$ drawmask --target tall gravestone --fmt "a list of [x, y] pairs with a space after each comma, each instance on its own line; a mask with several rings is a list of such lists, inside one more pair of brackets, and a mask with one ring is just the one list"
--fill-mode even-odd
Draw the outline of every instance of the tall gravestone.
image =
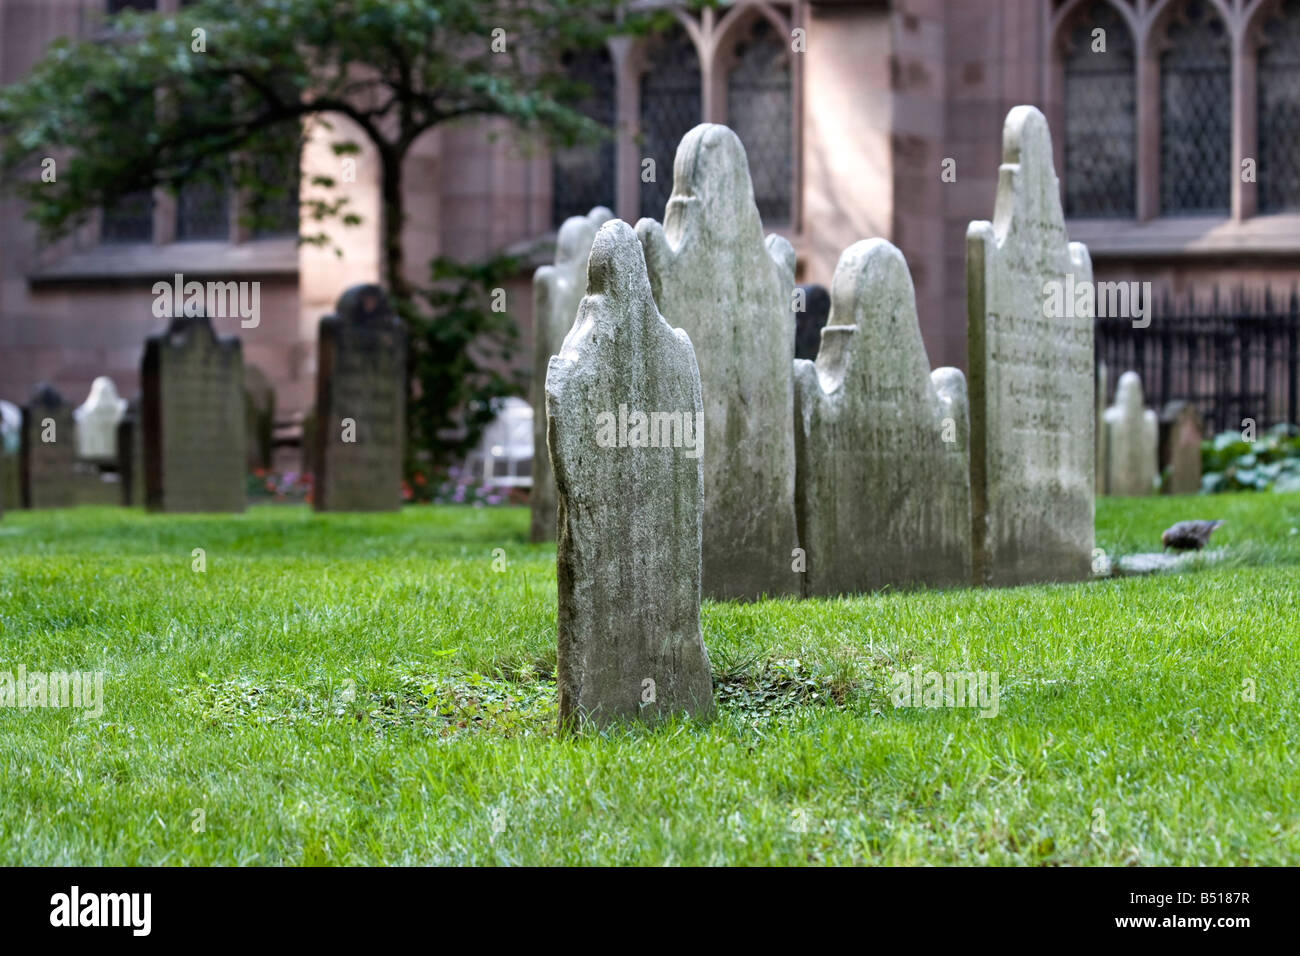
[[858, 242], [842, 254], [832, 282], [830, 316], [816, 361], [795, 360], [795, 436], [798, 463], [796, 493], [800, 543], [806, 554], [806, 594], [813, 595], [845, 594], [908, 585], [965, 586], [971, 578], [969, 461], [965, 440], [968, 422], [964, 379], [957, 369], [931, 370], [920, 332], [912, 281], [902, 254], [887, 241], [877, 239]]
[[359, 284], [345, 291], [336, 305], [336, 313], [321, 320], [319, 336], [319, 365], [315, 411], [313, 504], [317, 511], [394, 511], [401, 507], [406, 393], [406, 334], [380, 286]]
[[675, 157], [673, 190], [662, 225], [646, 218], [637, 223], [655, 300], [661, 312], [688, 334], [695, 348], [702, 383], [705, 415], [703, 463], [705, 491], [703, 591], [716, 600], [801, 593], [802, 583], [791, 559], [798, 544], [794, 504], [793, 375], [795, 324], [793, 311], [794, 253], [789, 241], [775, 235], [764, 237], [743, 145], [730, 128], [707, 124], [692, 129], [681, 141]]
[[547, 451], [545, 380], [550, 357], [556, 353], [572, 325], [582, 298], [586, 291], [587, 264], [592, 243], [599, 228], [613, 217], [613, 213], [603, 206], [594, 208], [585, 216], [574, 216], [565, 220], [558, 232], [555, 263], [539, 267], [534, 274], [533, 285], [534, 359], [532, 384], [533, 432], [532, 486], [529, 494], [530, 512], [530, 539], [534, 542], [555, 540], [557, 510], [555, 484]]
[[1127, 371], [1119, 378], [1114, 405], [1107, 409], [1104, 415], [1107, 466], [1106, 493], [1118, 496], [1140, 496], [1154, 494], [1158, 464], [1158, 421], [1155, 412], [1146, 408], [1140, 378], [1135, 371]]
[[146, 339], [141, 373], [145, 503], [149, 510], [167, 512], [241, 512], [246, 504], [246, 440], [241, 345], [237, 338], [218, 338], [206, 316], [173, 317], [166, 331]]
[[1194, 495], [1201, 491], [1201, 442], [1205, 435], [1205, 420], [1191, 402], [1174, 401], [1166, 403], [1160, 414], [1160, 474], [1165, 477], [1161, 490], [1168, 495]]
[[1010, 112], [1005, 123], [994, 220], [969, 224], [966, 249], [971, 429], [972, 535], [975, 583], [997, 585], [1089, 578], [1094, 537], [1095, 428], [1092, 269], [1086, 246], [1067, 241], [1047, 122], [1036, 108], [1021, 105]]
[[78, 503], [77, 452], [73, 409], [51, 385], [43, 383], [37, 385], [23, 411], [20, 476], [23, 507], [31, 509], [71, 507]]
[[702, 418], [701, 384], [691, 343], [684, 331], [670, 328], [652, 299], [641, 248], [628, 224], [617, 219], [602, 226], [591, 250], [587, 295], [558, 355], [550, 359], [546, 383], [549, 447], [558, 493], [558, 680], [560, 725], [571, 729], [587, 718], [601, 726], [620, 719], [656, 720], [682, 711], [701, 718], [712, 712], [712, 682], [700, 625], [703, 480], [696, 439]]
[[126, 411], [126, 401], [120, 398], [113, 380], [106, 376], [99, 376], [93, 382], [86, 401], [74, 411], [78, 454], [83, 461], [112, 464], [117, 460], [117, 427]]

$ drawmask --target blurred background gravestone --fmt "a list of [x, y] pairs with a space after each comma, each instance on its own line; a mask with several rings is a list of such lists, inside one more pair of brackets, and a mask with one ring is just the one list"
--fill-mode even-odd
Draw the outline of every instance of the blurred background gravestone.
[[343, 292], [333, 314], [320, 321], [314, 452], [315, 456], [313, 502], [316, 511], [393, 511], [401, 507], [406, 394], [406, 334], [380, 286], [359, 284]]
[[24, 507], [33, 509], [71, 507], [77, 503], [77, 478], [75, 470], [77, 455], [73, 409], [51, 385], [42, 383], [37, 385], [23, 411], [21, 450], [21, 495]]
[[1176, 400], [1167, 403], [1161, 412], [1159, 424], [1160, 466], [1163, 493], [1178, 495], [1198, 494], [1201, 488], [1202, 470], [1202, 456], [1201, 449], [1205, 422], [1193, 403]]
[[145, 504], [150, 510], [168, 512], [240, 512], [245, 509], [247, 444], [241, 344], [237, 338], [218, 338], [206, 316], [173, 318], [165, 332], [147, 338], [141, 372]]
[[271, 469], [272, 464], [272, 453], [275, 424], [275, 393], [269, 379], [261, 369], [254, 365], [246, 364], [244, 368], [244, 386], [246, 409], [246, 433], [248, 442], [247, 466], [250, 471]]

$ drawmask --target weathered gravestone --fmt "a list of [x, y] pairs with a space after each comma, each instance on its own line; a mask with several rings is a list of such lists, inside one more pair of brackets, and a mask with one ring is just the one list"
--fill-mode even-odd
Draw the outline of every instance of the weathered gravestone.
[[117, 428], [118, 470], [121, 480], [122, 504], [131, 507], [142, 506], [144, 496], [143, 429], [141, 424], [140, 403], [138, 398], [128, 402], [126, 411]]
[[532, 486], [529, 493], [530, 513], [530, 539], [535, 542], [554, 540], [556, 532], [556, 491], [547, 451], [545, 381], [549, 360], [558, 350], [573, 323], [581, 300], [586, 291], [587, 263], [592, 243], [601, 225], [613, 218], [613, 213], [605, 207], [595, 207], [585, 216], [567, 218], [558, 232], [555, 264], [540, 266], [533, 276], [534, 363], [532, 384], [533, 434]]
[[795, 359], [795, 434], [798, 466], [796, 492], [800, 544], [806, 553], [806, 593], [812, 595], [844, 594], [905, 585], [963, 586], [971, 579], [969, 459], [965, 439], [968, 423], [964, 378], [956, 368], [931, 371], [919, 328], [912, 281], [902, 254], [887, 241], [876, 239], [858, 242], [842, 254], [832, 282], [830, 320], [824, 329], [816, 363]]
[[823, 285], [812, 284], [798, 286], [795, 291], [796, 335], [795, 358], [800, 359], [815, 360], [818, 354], [821, 338], [821, 329], [827, 325], [831, 309], [831, 300], [829, 291]]
[[591, 252], [587, 295], [558, 355], [550, 360], [546, 382], [549, 448], [558, 494], [558, 677], [560, 725], [573, 729], [585, 718], [601, 726], [619, 719], [655, 720], [679, 712], [702, 718], [712, 711], [712, 683], [700, 622], [702, 472], [697, 439], [702, 418], [701, 384], [691, 343], [684, 331], [671, 329], [653, 302], [641, 248], [629, 225], [617, 219], [601, 227]]
[[239, 512], [245, 509], [246, 497], [246, 439], [241, 344], [237, 338], [217, 338], [208, 318], [201, 316], [174, 317], [165, 332], [147, 338], [142, 363], [142, 408], [145, 504], [150, 510], [168, 512]]
[[1094, 542], [1095, 483], [1093, 297], [1091, 262], [1085, 245], [1067, 241], [1047, 122], [1036, 108], [1019, 105], [1008, 114], [1003, 133], [1003, 153], [993, 222], [971, 222], [967, 235], [967, 271], [974, 577], [978, 584], [1007, 585], [1037, 581], [1088, 579]]
[[33, 509], [70, 507], [78, 503], [78, 477], [75, 470], [77, 455], [73, 409], [51, 385], [43, 383], [37, 385], [23, 411], [20, 478], [23, 507]]
[[336, 314], [321, 319], [319, 337], [319, 366], [315, 411], [313, 506], [318, 511], [374, 511], [397, 510], [401, 507], [406, 391], [406, 336], [382, 289], [376, 285], [357, 285], [345, 291], [336, 305]]
[[274, 389], [264, 372], [255, 365], [244, 364], [244, 384], [246, 419], [246, 435], [248, 439], [247, 468], [251, 471], [270, 468], [272, 463], [272, 450], [274, 433], [275, 397]]
[[662, 225], [648, 218], [637, 223], [655, 300], [662, 314], [685, 331], [695, 347], [702, 382], [705, 417], [703, 463], [705, 489], [703, 594], [716, 599], [751, 599], [762, 595], [800, 594], [800, 574], [792, 570], [792, 556], [798, 544], [794, 509], [793, 372], [795, 322], [793, 313], [794, 253], [789, 241], [775, 235], [764, 238], [743, 145], [730, 128], [707, 124], [696, 127], [682, 139], [675, 158], [673, 190]]
[[113, 380], [105, 375], [94, 379], [86, 401], [74, 411], [78, 455], [83, 461], [113, 464], [117, 458], [117, 426], [126, 412], [126, 401], [119, 396]]
[[1205, 422], [1195, 406], [1185, 401], [1171, 401], [1166, 404], [1160, 415], [1160, 469], [1164, 479], [1162, 490], [1165, 494], [1183, 495], [1200, 493], [1202, 480], [1202, 455], [1201, 450]]
[[1155, 412], [1145, 408], [1140, 378], [1135, 371], [1127, 371], [1120, 377], [1116, 393], [1115, 404], [1106, 410], [1104, 417], [1107, 463], [1106, 494], [1120, 496], [1135, 496], [1148, 495], [1154, 493], [1158, 463], [1158, 422]]

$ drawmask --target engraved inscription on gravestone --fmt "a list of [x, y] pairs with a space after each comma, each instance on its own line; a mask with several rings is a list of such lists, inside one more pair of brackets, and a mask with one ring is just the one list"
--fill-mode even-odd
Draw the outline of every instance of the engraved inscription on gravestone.
[[319, 511], [368, 511], [399, 510], [401, 503], [406, 391], [406, 336], [382, 289], [376, 285], [359, 285], [346, 290], [337, 303], [336, 314], [321, 319], [319, 335], [319, 365], [313, 443], [315, 481], [313, 492], [314, 508]]
[[241, 345], [237, 338], [217, 338], [208, 317], [174, 317], [165, 332], [147, 338], [142, 363], [142, 403], [145, 505], [151, 510], [169, 512], [238, 512], [244, 510], [246, 495], [246, 413], [244, 401]]

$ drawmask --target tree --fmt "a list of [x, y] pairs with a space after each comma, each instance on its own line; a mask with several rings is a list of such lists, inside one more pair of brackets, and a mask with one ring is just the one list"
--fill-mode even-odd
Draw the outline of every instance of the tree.
[[[48, 239], [57, 238], [81, 224], [91, 212], [133, 192], [196, 182], [229, 182], [252, 197], [245, 221], [255, 228], [269, 201], [289, 187], [263, 176], [267, 162], [283, 157], [288, 142], [295, 158], [305, 123], [338, 113], [352, 119], [376, 150], [381, 169], [383, 279], [407, 325], [421, 321], [416, 291], [407, 277], [401, 241], [404, 218], [403, 163], [418, 137], [444, 123], [468, 116], [503, 116], [524, 134], [567, 146], [609, 134], [572, 107], [585, 91], [564, 74], [562, 53], [601, 43], [611, 33], [651, 28], [663, 14], [626, 18], [612, 0], [199, 0], [173, 15], [122, 13], [108, 19], [92, 40], [57, 42], [24, 81], [0, 91], [0, 168]], [[329, 197], [305, 203], [301, 220], [358, 222], [334, 176], [316, 176], [311, 182]], [[49, 156], [63, 156], [55, 182], [42, 182], [38, 164]], [[303, 232], [299, 241], [325, 244], [328, 236]], [[333, 147], [341, 156], [358, 148], [344, 140]]]

